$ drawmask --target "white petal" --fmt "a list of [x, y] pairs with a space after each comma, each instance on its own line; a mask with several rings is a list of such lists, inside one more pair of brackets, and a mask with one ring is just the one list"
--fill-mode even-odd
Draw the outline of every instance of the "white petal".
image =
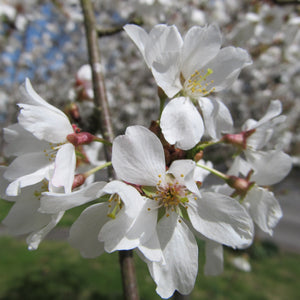
[[[272, 100], [270, 104], [266, 113], [256, 124], [255, 129], [263, 124], [268, 122], [274, 118], [280, 115], [282, 111], [282, 105], [280, 101], [281, 100]], [[248, 129], [248, 128], [246, 129], [247, 131]], [[251, 128], [250, 128], [249, 129], [253, 129]]]
[[207, 27], [201, 27], [195, 26], [189, 29], [184, 39], [184, 43], [182, 51], [182, 69], [184, 78], [187, 79], [197, 70], [202, 69], [203, 65], [216, 56], [221, 46], [221, 41], [222, 37], [218, 27], [215, 25], [211, 25]]
[[64, 212], [60, 212], [60, 213], [51, 216], [51, 221], [44, 227], [40, 230], [32, 233], [31, 235], [27, 237], [26, 241], [28, 245], [28, 249], [31, 250], [36, 250], [38, 247], [40, 243], [45, 237], [57, 224], [60, 221], [64, 214]]
[[[125, 31], [136, 45], [144, 57], [145, 59], [145, 48], [148, 38], [149, 38], [147, 32], [141, 27], [136, 25], [130, 24], [128, 24], [123, 27]], [[146, 61], [146, 64], [147, 62], [149, 68], [152, 66]]]
[[50, 168], [52, 163], [47, 159], [43, 153], [30, 153], [19, 156], [15, 159], [7, 168], [3, 176], [10, 181], [13, 181], [7, 186], [6, 194], [10, 196], [16, 196], [19, 192], [21, 188], [38, 183], [45, 178], [48, 178]]
[[220, 139], [223, 133], [227, 133], [232, 131], [233, 125], [233, 121], [230, 113], [228, 109], [220, 100], [210, 99], [206, 97], [201, 97], [197, 99], [201, 109], [204, 122], [205, 126], [205, 134], [209, 136], [215, 140]]
[[9, 156], [15, 155], [17, 156], [31, 152], [38, 152], [50, 148], [49, 143], [38, 139], [28, 131], [26, 130], [17, 123], [9, 126], [3, 130], [5, 143], [4, 148], [4, 155]]
[[99, 203], [91, 206], [84, 210], [77, 220], [73, 224], [70, 229], [69, 242], [74, 248], [78, 249], [83, 257], [88, 258], [94, 258], [100, 255], [104, 252], [104, 243], [98, 240], [98, 235], [102, 227], [109, 219], [107, 216], [107, 203]]
[[174, 99], [170, 101], [164, 109], [161, 116], [160, 125], [165, 138], [171, 145], [175, 144], [176, 147], [184, 150], [188, 150], [194, 147], [200, 140], [204, 132], [204, 127], [202, 119], [199, 113], [195, 107], [189, 99], [184, 97], [180, 97]]
[[204, 270], [205, 275], [211, 276], [215, 276], [220, 274], [222, 273], [224, 268], [223, 263], [223, 246], [220, 244], [210, 240], [206, 240], [205, 243], [205, 258], [206, 256]]
[[27, 77], [24, 84], [25, 90], [20, 89], [23, 93], [25, 97], [24, 101], [21, 101], [28, 104], [42, 107], [46, 108], [51, 111], [55, 112], [55, 113], [64, 117], [66, 117], [64, 113], [60, 110], [46, 102], [45, 100], [36, 93], [31, 84], [29, 79]]
[[249, 54], [244, 49], [232, 47], [226, 47], [221, 49], [215, 58], [214, 58], [203, 67], [203, 69], [206, 73], [207, 69], [213, 70], [213, 73], [207, 77], [208, 82], [213, 81], [213, 82], [209, 88], [214, 87], [216, 92], [224, 89], [230, 86], [235, 81], [239, 74], [242, 68], [252, 63]]
[[202, 192], [200, 197], [196, 200], [192, 197], [190, 197], [189, 206], [187, 211], [192, 224], [195, 229], [208, 238], [219, 243], [234, 247], [244, 247], [251, 244], [254, 230], [252, 220], [244, 208], [235, 199], [221, 194], [210, 192]]
[[143, 243], [138, 246], [139, 251], [141, 252], [146, 260], [149, 260], [153, 262], [158, 262], [165, 263], [162, 250], [161, 250], [159, 241], [158, 236], [156, 230], [155, 232], [151, 237], [150, 239]]
[[290, 156], [279, 150], [271, 150], [266, 152], [260, 151], [245, 151], [246, 156], [247, 160], [251, 166], [254, 171], [253, 175], [251, 176], [251, 180], [255, 181], [260, 185], [271, 185], [280, 182], [290, 171], [292, 167], [292, 160]]
[[65, 190], [66, 194], [71, 192], [74, 179], [75, 170], [76, 164], [76, 160], [75, 149], [73, 145], [69, 143], [62, 145], [60, 149], [58, 150], [55, 161], [55, 167], [53, 176], [51, 180], [52, 184], [57, 187], [63, 186]]
[[180, 61], [178, 52], [168, 52], [162, 54], [156, 58], [152, 65], [152, 73], [156, 81], [158, 86], [160, 86], [168, 97], [171, 98], [175, 96], [182, 88], [182, 85], [180, 81], [180, 70], [179, 65]]
[[116, 216], [115, 219], [111, 219], [104, 224], [98, 236], [99, 241], [104, 242], [104, 247], [106, 252], [110, 253], [117, 250], [127, 250], [135, 248], [139, 245], [139, 238], [137, 237], [134, 239], [127, 239], [126, 233], [131, 226], [133, 222], [133, 218], [131, 218], [125, 213], [124, 209], [121, 209]]
[[148, 264], [150, 273], [157, 285], [156, 292], [163, 298], [168, 298], [177, 290], [182, 294], [189, 294], [193, 289], [198, 269], [198, 247], [195, 239], [188, 227], [180, 218], [176, 213], [171, 213], [169, 217], [164, 216], [159, 222], [157, 226], [157, 230], [159, 237], [165, 260], [165, 264], [154, 262]]
[[8, 214], [2, 222], [7, 228], [9, 233], [16, 235], [26, 234], [35, 231], [39, 230], [43, 227], [47, 225], [51, 220], [51, 215], [39, 213], [38, 210], [40, 203], [39, 199], [31, 195], [31, 198], [23, 199], [16, 202], [10, 210]]
[[20, 177], [17, 179], [11, 182], [7, 187], [6, 191], [6, 195], [11, 196], [16, 196], [20, 193], [20, 189], [24, 188], [25, 187], [30, 186], [42, 181], [43, 179], [48, 177], [50, 167], [48, 166], [38, 170], [37, 171], [27, 175]]
[[247, 207], [250, 214], [254, 221], [260, 228], [260, 229], [269, 234], [272, 235], [273, 229], [278, 223], [282, 216], [282, 211], [280, 206], [278, 202], [274, 196], [274, 194], [266, 189], [255, 186], [248, 192], [246, 197], [243, 203]]
[[180, 184], [185, 185], [185, 177], [191, 172], [195, 169], [195, 162], [191, 160], [187, 159], [181, 159], [179, 160], [173, 161], [168, 170], [167, 173], [170, 173], [174, 175], [174, 176]]
[[30, 132], [39, 139], [54, 143], [58, 143], [65, 142], [67, 135], [74, 132], [72, 127], [68, 119], [65, 115], [63, 116], [44, 107], [37, 106], [20, 103], [18, 105], [21, 109], [18, 117], [18, 121], [20, 125]]
[[127, 128], [125, 135], [119, 136], [114, 140], [112, 150], [112, 164], [118, 178], [131, 183], [143, 185], [156, 185], [158, 181], [158, 174], [165, 174], [165, 162], [164, 151], [161, 143], [157, 136], [154, 135], [151, 131], [144, 127], [140, 126], [133, 126]]
[[250, 170], [252, 169], [251, 164], [239, 156], [237, 156], [234, 160], [227, 173], [230, 175], [240, 176], [238, 175], [241, 174], [246, 177]]
[[33, 152], [35, 153], [29, 153], [19, 156], [13, 160], [13, 161], [8, 167], [4, 175], [5, 178], [11, 181], [30, 174], [34, 173], [39, 170], [44, 170], [47, 166], [51, 164], [51, 163], [44, 153], [37, 153]]
[[103, 194], [102, 190], [106, 183], [104, 182], [95, 182], [90, 185], [83, 188], [74, 192], [66, 194], [64, 193], [60, 193], [46, 192], [42, 194], [40, 206], [40, 211], [44, 213], [57, 213], [61, 211], [65, 211], [74, 207], [79, 206], [88, 202], [94, 200], [98, 198]]
[[147, 198], [143, 197], [144, 198], [142, 203], [143, 205], [137, 213], [131, 226], [126, 233], [126, 237], [129, 239], [139, 239], [141, 243], [145, 243], [151, 238], [153, 238], [153, 234], [155, 233], [157, 221], [158, 205], [156, 202]]
[[145, 58], [147, 63], [152, 67], [153, 62], [158, 60], [159, 57], [163, 54], [174, 52], [179, 55], [182, 44], [182, 39], [180, 34], [178, 31], [177, 27], [173, 25], [169, 26], [163, 24], [159, 24], [154, 26], [152, 30], [150, 31], [149, 36], [145, 50]]

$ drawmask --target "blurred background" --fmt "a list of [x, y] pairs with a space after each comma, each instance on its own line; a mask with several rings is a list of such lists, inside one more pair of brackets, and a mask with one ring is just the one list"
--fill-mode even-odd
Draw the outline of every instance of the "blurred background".
[[[141, 25], [148, 31], [157, 23], [175, 24], [183, 35], [192, 25], [218, 24], [223, 35], [223, 46], [232, 45], [246, 49], [252, 56], [253, 64], [244, 69], [233, 87], [217, 95], [230, 109], [237, 129], [249, 118], [259, 119], [265, 112], [271, 100], [278, 99], [283, 103], [283, 113], [288, 119], [277, 130], [275, 137], [286, 152], [292, 156], [294, 166], [289, 176], [273, 189], [283, 209], [284, 217], [275, 229], [273, 238], [258, 232], [257, 240], [251, 248], [241, 253], [229, 250], [225, 252], [225, 270], [223, 275], [217, 278], [205, 278], [202, 272], [204, 253], [200, 255], [200, 268], [195, 290], [189, 299], [300, 299], [300, 293], [295, 279], [300, 276], [300, 221], [299, 217], [300, 199], [300, 32], [300, 1], [216, 0], [95, 0], [94, 4], [99, 32], [99, 41], [110, 106], [116, 134], [122, 134], [128, 125], [138, 124], [148, 126], [158, 115], [158, 104], [157, 87], [139, 51], [122, 30], [122, 26], [130, 22]], [[30, 79], [35, 90], [46, 100], [70, 114], [73, 103], [78, 105], [81, 116], [81, 127], [89, 129], [93, 95], [90, 88], [87, 50], [80, 4], [77, 0], [54, 0], [50, 1], [28, 0], [0, 0], [0, 125], [1, 129], [16, 121], [17, 112], [16, 104], [23, 99], [18, 89], [26, 77]], [[80, 212], [74, 209], [36, 252], [27, 252], [25, 239], [9, 238], [2, 229], [0, 237], [0, 299], [121, 299], [121, 283], [116, 255], [106, 255], [95, 260], [85, 260], [64, 242], [67, 236], [67, 228]], [[155, 286], [143, 263], [137, 262], [141, 299], [160, 299], [155, 293]], [[10, 207], [9, 203], [1, 201], [0, 216], [4, 218]], [[7, 161], [2, 154], [4, 138], [0, 138], [0, 163], [4, 165]], [[249, 263], [252, 271], [246, 273], [242, 262]], [[234, 263], [237, 257], [243, 258], [241, 263]]]

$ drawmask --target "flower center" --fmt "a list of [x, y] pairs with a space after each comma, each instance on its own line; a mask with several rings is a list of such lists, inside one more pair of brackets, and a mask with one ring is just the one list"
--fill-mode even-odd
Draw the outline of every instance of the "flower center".
[[212, 69], [208, 68], [206, 72], [206, 74], [204, 70], [200, 70], [200, 71], [196, 70], [185, 83], [184, 86], [185, 90], [193, 96], [204, 96], [208, 95], [214, 91], [215, 89], [213, 86], [214, 80], [209, 80], [209, 76], [213, 73]]
[[[149, 197], [158, 202], [158, 207], [162, 207], [166, 209], [166, 214], [168, 217], [168, 210], [175, 211], [180, 214], [180, 205], [186, 209], [187, 209], [187, 205], [186, 205], [189, 201], [187, 197], [190, 193], [185, 186], [179, 183], [171, 174], [167, 174], [164, 183], [161, 179], [161, 175], [159, 175], [159, 180], [156, 186], [156, 191]], [[180, 176], [183, 177], [183, 175]]]

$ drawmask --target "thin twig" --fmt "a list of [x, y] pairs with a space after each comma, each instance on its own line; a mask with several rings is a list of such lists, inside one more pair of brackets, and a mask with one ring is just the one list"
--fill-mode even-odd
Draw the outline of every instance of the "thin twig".
[[123, 27], [125, 24], [129, 24], [142, 25], [143, 23], [142, 19], [138, 18], [134, 18], [125, 23], [120, 26], [113, 27], [107, 28], [103, 28], [98, 26], [97, 29], [98, 36], [99, 38], [116, 34], [123, 31]]
[[[104, 139], [105, 139], [112, 143], [114, 137], [112, 123], [110, 115], [104, 79], [101, 66], [100, 53], [98, 42], [97, 27], [95, 20], [94, 11], [90, 0], [81, 0], [81, 4], [83, 11], [86, 34], [89, 59], [92, 71], [94, 99], [97, 114], [100, 119], [100, 122], [99, 126]], [[120, 251], [119, 254], [124, 295], [125, 300], [139, 300], [137, 285], [135, 270], [132, 251]], [[111, 146], [104, 145], [106, 157], [107, 161], [111, 161]], [[109, 177], [114, 178], [113, 173]]]
[[[97, 27], [94, 14], [94, 11], [90, 0], [81, 0], [81, 3], [83, 11], [87, 42], [89, 61], [92, 71], [93, 86], [94, 96], [94, 103], [97, 110], [99, 114], [100, 122], [100, 129], [102, 133], [104, 138], [110, 142], [112, 142], [114, 137], [107, 96], [103, 74], [99, 48], [98, 41]], [[106, 159], [109, 161], [111, 157], [110, 151], [108, 151]], [[111, 150], [109, 146], [104, 148]]]

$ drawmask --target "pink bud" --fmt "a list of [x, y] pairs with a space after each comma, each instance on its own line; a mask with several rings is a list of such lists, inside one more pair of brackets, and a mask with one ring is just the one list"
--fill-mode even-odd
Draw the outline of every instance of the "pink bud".
[[242, 178], [235, 176], [229, 176], [227, 180], [227, 184], [234, 189], [235, 189], [234, 195], [241, 195], [243, 198], [247, 193], [251, 188], [252, 188], [255, 183], [249, 181], [249, 178]]
[[79, 133], [74, 133], [70, 134], [67, 136], [67, 140], [75, 146], [83, 145], [84, 144], [88, 144], [94, 141], [95, 136], [87, 132], [81, 132]]
[[224, 141], [226, 143], [232, 144], [236, 146], [243, 148], [241, 149], [246, 149], [247, 147], [247, 138], [253, 134], [256, 130], [257, 129], [252, 129], [250, 130], [241, 132], [237, 134], [227, 134], [223, 136], [222, 141]]
[[83, 184], [84, 184], [86, 177], [82, 174], [76, 174], [74, 178], [73, 185], [72, 184], [72, 189], [76, 189], [75, 188], [80, 186]]

